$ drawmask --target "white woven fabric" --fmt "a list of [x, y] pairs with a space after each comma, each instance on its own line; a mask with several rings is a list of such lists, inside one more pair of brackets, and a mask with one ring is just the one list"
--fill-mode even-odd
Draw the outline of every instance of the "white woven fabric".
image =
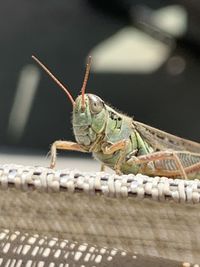
[[158, 201], [173, 200], [176, 202], [187, 203], [200, 203], [200, 180], [191, 180], [171, 179], [164, 177], [149, 177], [141, 174], [133, 175], [134, 174], [120, 176], [115, 174], [110, 174], [102, 172], [90, 173], [92, 172], [81, 172], [77, 170], [73, 170], [65, 169], [56, 171], [48, 168], [40, 167], [26, 166], [8, 164], [4, 165], [0, 165], [0, 185], [3, 190], [13, 186], [17, 188], [25, 191], [33, 188], [39, 191], [56, 192], [65, 190], [71, 192], [82, 191], [86, 193], [101, 193], [107, 196], [114, 197], [122, 196], [125, 197], [138, 197], [139, 199], [146, 198], [151, 198]]
[[132, 253], [135, 251], [141, 254], [191, 262], [200, 262], [200, 223], [200, 207], [199, 203], [200, 191], [200, 180], [176, 180], [157, 177], [153, 178], [142, 175], [124, 175], [120, 176], [104, 173], [83, 173], [77, 170], [59, 170], [55, 171], [47, 168], [39, 167], [12, 165], [0, 165], [0, 186], [2, 190], [0, 196], [0, 228], [12, 231], [22, 231], [26, 233], [37, 233], [51, 238], [52, 236], [92, 244], [126, 250]]

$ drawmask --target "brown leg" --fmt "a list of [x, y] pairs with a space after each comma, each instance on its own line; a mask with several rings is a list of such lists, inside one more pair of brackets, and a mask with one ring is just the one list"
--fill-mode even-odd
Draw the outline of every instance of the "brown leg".
[[120, 151], [120, 155], [119, 158], [114, 167], [115, 172], [120, 175], [122, 174], [120, 169], [121, 167], [122, 162], [124, 158], [124, 152], [126, 147], [127, 141], [125, 140], [121, 140], [113, 144], [105, 146], [106, 147], [102, 147], [102, 149], [105, 155], [106, 154], [111, 154], [115, 152], [116, 151]]
[[101, 164], [101, 166], [100, 171], [103, 172], [105, 171], [105, 164]]
[[131, 157], [127, 162], [130, 164], [143, 164], [159, 160], [171, 159], [174, 160], [175, 163], [178, 171], [179, 171], [180, 175], [182, 175], [186, 180], [187, 178], [187, 176], [184, 168], [183, 167], [181, 162], [178, 156], [176, 155], [180, 152], [170, 151], [161, 151], [157, 152], [151, 153], [137, 157]]
[[126, 145], [126, 140], [121, 140], [113, 144], [109, 145], [109, 144], [105, 146], [102, 146], [102, 150], [104, 154], [113, 154], [115, 151], [124, 149]]
[[57, 149], [64, 150], [71, 150], [73, 151], [88, 152], [86, 151], [77, 143], [69, 141], [56, 141], [52, 144], [51, 149], [51, 159], [50, 168], [54, 168], [56, 163], [56, 155]]

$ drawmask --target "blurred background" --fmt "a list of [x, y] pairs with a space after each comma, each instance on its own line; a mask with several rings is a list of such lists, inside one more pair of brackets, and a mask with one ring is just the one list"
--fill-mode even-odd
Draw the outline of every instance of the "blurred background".
[[[199, 103], [200, 99], [200, 2], [191, 0], [166, 1], [150, 0], [143, 1], [135, 0], [87, 0], [57, 1], [53, 0], [43, 1], [8, 0], [1, 2], [0, 9], [0, 135], [1, 162], [15, 160], [5, 156], [11, 155], [38, 154], [45, 158], [51, 143], [58, 139], [74, 141], [71, 120], [72, 107], [66, 96], [42, 70], [31, 59], [32, 54], [37, 55], [70, 90], [71, 94], [75, 97], [79, 94], [85, 70], [85, 63], [88, 55], [92, 55], [93, 59], [92, 69], [86, 92], [96, 94], [113, 106], [138, 120], [150, 125], [180, 136], [194, 140], [200, 141], [200, 128], [199, 119], [200, 107]], [[81, 156], [76, 151], [66, 155]]]

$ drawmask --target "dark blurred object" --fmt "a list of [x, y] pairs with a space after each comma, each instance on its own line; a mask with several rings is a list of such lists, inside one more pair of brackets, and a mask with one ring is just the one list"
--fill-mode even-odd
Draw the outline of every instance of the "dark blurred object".
[[188, 17], [188, 23], [187, 27], [188, 27], [187, 31], [183, 39], [188, 41], [188, 46], [192, 45], [191, 46], [191, 50], [192, 50], [196, 49], [194, 47], [195, 45], [197, 49], [200, 50], [200, 27], [199, 29], [200, 17], [199, 15], [200, 11], [200, 2], [198, 1], [193, 0], [189, 1], [183, 0], [177, 0], [175, 3], [182, 5], [187, 11]]
[[[106, 73], [100, 72], [91, 74], [87, 91], [98, 95], [119, 109], [141, 121], [178, 135], [200, 141], [199, 110], [200, 89], [200, 71], [199, 52], [200, 42], [199, 15], [200, 3], [196, 1], [143, 1], [141, 6], [141, 1], [119, 1], [91, 0], [83, 1], [79, 0], [69, 1], [29, 1], [21, 0], [17, 2], [10, 0], [1, 4], [0, 15], [0, 48], [1, 53], [0, 70], [0, 84], [1, 88], [0, 103], [0, 146], [13, 146], [43, 148], [47, 150], [50, 144], [57, 139], [73, 140], [71, 120], [71, 106], [64, 95], [41, 70], [38, 75], [30, 56], [35, 53], [57, 76], [60, 80], [65, 81], [74, 97], [79, 93], [85, 66], [85, 59], [90, 51], [101, 42], [105, 40], [126, 26], [133, 26], [147, 33], [152, 37], [161, 40], [169, 40], [168, 45], [172, 47], [170, 56], [163, 65], [155, 72], [147, 74], [139, 73]], [[188, 15], [187, 30], [183, 36], [177, 38], [159, 29], [150, 23], [151, 12], [165, 6], [176, 4], [184, 6]], [[13, 122], [19, 126], [15, 119], [16, 115], [13, 105], [17, 101], [16, 93], [23, 75], [27, 70], [31, 77], [35, 75], [35, 81], [25, 79], [24, 84], [31, 84], [34, 89], [20, 104], [20, 93], [18, 97], [19, 115], [27, 114], [24, 119], [23, 130], [17, 134], [16, 127], [13, 131]], [[151, 11], [145, 18], [145, 28], [142, 22], [142, 16], [138, 16], [138, 8]], [[26, 68], [27, 64], [31, 64], [31, 68]], [[30, 90], [31, 86], [27, 86], [26, 90]]]

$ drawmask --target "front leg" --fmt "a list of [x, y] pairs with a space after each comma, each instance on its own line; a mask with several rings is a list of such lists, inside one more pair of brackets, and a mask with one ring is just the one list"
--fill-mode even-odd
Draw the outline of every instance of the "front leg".
[[50, 168], [54, 168], [56, 163], [57, 148], [58, 149], [63, 150], [67, 150], [83, 152], [88, 152], [85, 150], [77, 143], [69, 141], [64, 141], [58, 140], [60, 141], [56, 141], [52, 144], [51, 149], [51, 155]]
[[105, 172], [105, 164], [102, 163], [101, 165], [100, 172]]

